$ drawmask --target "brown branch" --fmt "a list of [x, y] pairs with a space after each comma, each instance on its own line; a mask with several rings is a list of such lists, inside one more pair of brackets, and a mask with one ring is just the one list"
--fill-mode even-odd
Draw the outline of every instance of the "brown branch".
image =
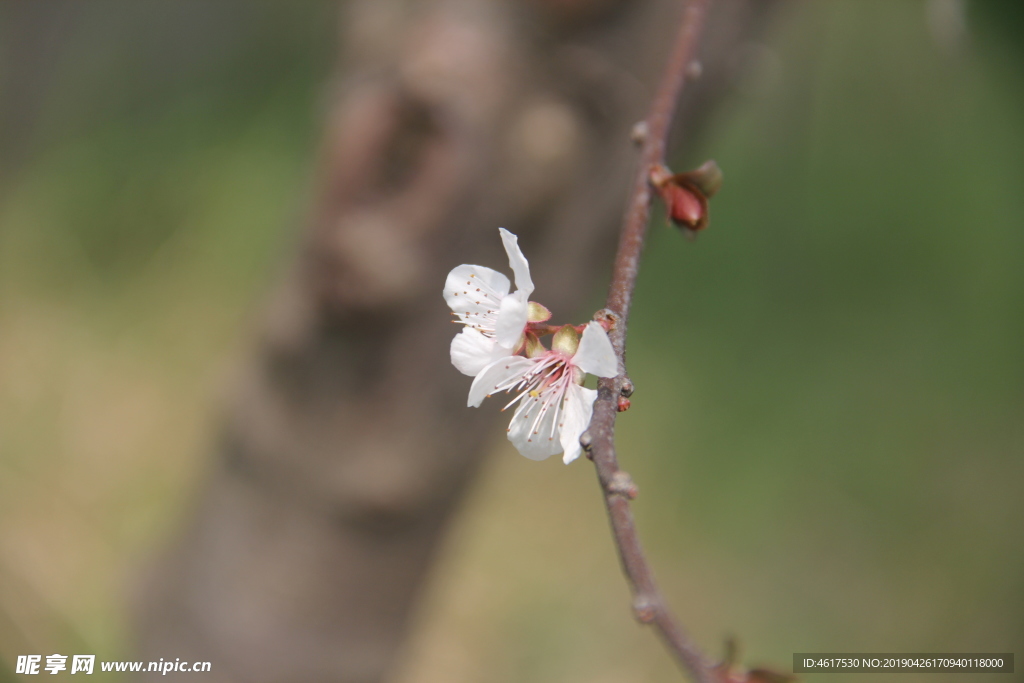
[[626, 374], [624, 356], [627, 319], [648, 224], [652, 191], [649, 182], [650, 171], [664, 161], [666, 140], [677, 102], [687, 75], [687, 67], [693, 60], [710, 0], [692, 0], [687, 4], [682, 22], [650, 113], [639, 132], [642, 145], [641, 158], [620, 237], [606, 309], [599, 314], [611, 323], [609, 333], [618, 358], [620, 371], [618, 377], [600, 380], [592, 421], [582, 440], [595, 464], [623, 568], [633, 591], [635, 614], [640, 621], [653, 624], [683, 667], [700, 683], [713, 683], [712, 664], [697, 648], [668, 607], [658, 587], [637, 535], [629, 502], [636, 494], [636, 489], [627, 473], [619, 469], [614, 442], [614, 427], [619, 396], [632, 394], [632, 385]]

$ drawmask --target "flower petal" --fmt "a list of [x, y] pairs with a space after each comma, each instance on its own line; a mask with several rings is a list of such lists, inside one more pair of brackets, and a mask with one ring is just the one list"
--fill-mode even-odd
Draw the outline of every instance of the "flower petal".
[[580, 442], [580, 437], [590, 424], [593, 412], [593, 405], [598, 392], [572, 383], [568, 388], [564, 402], [560, 426], [560, 444], [564, 453], [563, 461], [566, 465], [578, 458], [582, 450]]
[[528, 262], [519, 248], [517, 236], [503, 228], [499, 228], [499, 232], [509, 259], [509, 265], [513, 271], [517, 290], [523, 293], [523, 301], [525, 302], [535, 289], [530, 274]]
[[481, 266], [464, 264], [455, 268], [448, 274], [443, 292], [445, 300], [453, 312], [457, 314], [462, 321], [472, 324], [480, 321], [484, 316], [491, 317], [496, 316], [502, 299], [508, 294], [510, 283], [506, 276], [489, 268]]
[[591, 321], [585, 328], [577, 351], [573, 358], [572, 363], [584, 371], [599, 377], [615, 377], [618, 373], [618, 364], [614, 350], [606, 332], [597, 322]]
[[556, 421], [560, 419], [561, 409], [559, 391], [549, 391], [539, 396], [526, 396], [518, 407], [509, 425], [508, 439], [524, 457], [534, 460], [543, 460], [561, 451], [562, 447], [559, 440], [558, 429]]
[[470, 388], [467, 405], [471, 407], [478, 407], [486, 397], [495, 392], [504, 390], [510, 382], [514, 383], [536, 365], [536, 361], [520, 356], [507, 356], [495, 361], [480, 371], [476, 376]]
[[495, 343], [495, 340], [470, 327], [466, 327], [452, 339], [450, 353], [452, 364], [462, 373], [471, 376], [476, 376], [488, 365], [501, 358], [511, 355], [510, 350]]
[[528, 312], [528, 303], [525, 297], [520, 296], [521, 292], [517, 291], [516, 293], [505, 297], [501, 301], [495, 325], [495, 332], [498, 343], [509, 348], [515, 348], [527, 324]]

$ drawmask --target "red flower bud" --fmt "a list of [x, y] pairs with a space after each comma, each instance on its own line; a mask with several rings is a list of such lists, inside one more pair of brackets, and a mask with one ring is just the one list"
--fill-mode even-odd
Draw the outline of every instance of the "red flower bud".
[[683, 186], [673, 183], [668, 183], [662, 193], [668, 207], [670, 218], [676, 223], [695, 230], [703, 228], [702, 222], [706, 212], [706, 201], [691, 190]]
[[709, 161], [696, 170], [679, 174], [674, 174], [661, 164], [651, 170], [650, 181], [665, 202], [669, 218], [677, 225], [685, 230], [691, 237], [708, 225], [708, 198], [716, 192], [721, 185], [722, 175], [715, 161]]

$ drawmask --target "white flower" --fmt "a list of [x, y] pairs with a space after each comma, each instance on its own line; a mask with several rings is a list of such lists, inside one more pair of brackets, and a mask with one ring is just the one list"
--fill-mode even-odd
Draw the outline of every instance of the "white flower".
[[580, 339], [569, 325], [556, 333], [551, 351], [545, 350], [533, 357], [511, 356], [494, 361], [477, 374], [469, 391], [468, 406], [478, 407], [485, 397], [499, 391], [519, 391], [517, 395], [505, 408], [518, 404], [508, 429], [508, 438], [525, 457], [539, 461], [562, 451], [565, 464], [577, 459], [581, 451], [580, 437], [589, 425], [597, 392], [581, 386], [586, 372], [603, 378], [617, 375], [618, 365], [610, 340], [604, 330], [597, 322], [589, 322]]
[[452, 270], [447, 277], [443, 294], [447, 303], [460, 322], [467, 326], [452, 340], [450, 352], [453, 365], [466, 375], [475, 376], [485, 367], [498, 359], [510, 355], [520, 344], [529, 316], [529, 297], [534, 289], [528, 263], [518, 246], [518, 238], [503, 228], [498, 228], [515, 278], [517, 291], [509, 295], [510, 283], [505, 275], [486, 267], [474, 265], [461, 265]]

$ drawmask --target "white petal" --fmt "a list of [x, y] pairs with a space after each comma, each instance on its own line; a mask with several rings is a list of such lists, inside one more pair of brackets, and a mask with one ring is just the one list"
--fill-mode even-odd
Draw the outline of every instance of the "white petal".
[[495, 343], [494, 338], [486, 336], [475, 329], [467, 327], [453, 338], [450, 348], [450, 354], [453, 365], [462, 373], [471, 376], [476, 376], [488, 365], [501, 358], [511, 355], [510, 350]]
[[561, 451], [562, 447], [559, 438], [556, 420], [560, 419], [560, 398], [554, 390], [537, 397], [526, 396], [518, 407], [509, 425], [508, 439], [524, 457], [534, 460], [543, 460]]
[[511, 284], [506, 276], [494, 270], [481, 266], [464, 264], [453, 269], [447, 277], [443, 293], [445, 300], [453, 312], [457, 314], [464, 322], [471, 323], [478, 322], [484, 317], [492, 318], [497, 315], [501, 301], [508, 293]]
[[499, 232], [509, 259], [509, 264], [514, 274], [517, 290], [523, 293], [523, 301], [525, 302], [535, 289], [530, 274], [528, 262], [519, 248], [517, 236], [503, 228], [499, 228]]
[[533, 360], [520, 356], [507, 356], [493, 362], [477, 374], [470, 388], [467, 405], [471, 407], [478, 407], [486, 397], [497, 391], [502, 391], [510, 382], [514, 382], [523, 376], [536, 364]]
[[572, 383], [567, 390], [561, 418], [560, 431], [560, 444], [564, 453], [563, 462], [567, 464], [578, 458], [582, 450], [580, 443], [581, 434], [589, 427], [593, 411], [593, 404], [597, 396], [597, 391], [580, 386]]
[[578, 349], [572, 360], [573, 364], [586, 372], [601, 377], [615, 377], [618, 373], [618, 363], [611, 343], [606, 332], [597, 322], [591, 321], [584, 330]]
[[495, 332], [498, 343], [509, 348], [514, 348], [522, 335], [528, 319], [528, 303], [525, 296], [521, 296], [521, 292], [517, 292], [502, 299], [495, 326]]

